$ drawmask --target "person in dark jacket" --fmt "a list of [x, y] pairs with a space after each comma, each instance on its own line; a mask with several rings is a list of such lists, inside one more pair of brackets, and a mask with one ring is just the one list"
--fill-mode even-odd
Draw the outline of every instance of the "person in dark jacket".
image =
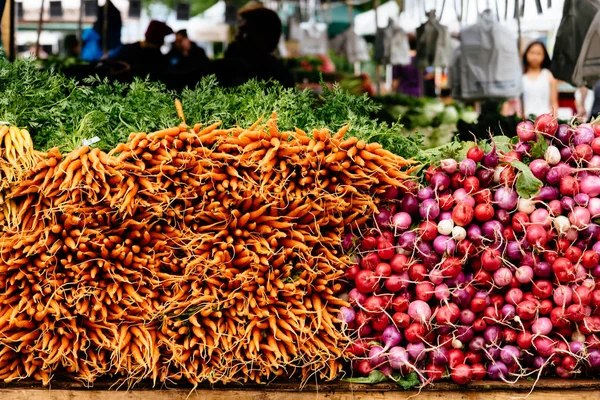
[[[104, 55], [104, 14], [105, 10], [104, 6], [99, 6], [97, 12], [97, 17], [95, 22], [92, 27], [83, 30], [82, 35], [82, 39], [83, 43], [81, 51], [81, 57], [83, 61], [94, 62], [99, 61]], [[109, 58], [117, 52], [121, 46], [121, 40], [122, 20], [120, 12], [110, 0], [108, 3], [107, 17], [106, 48]]]
[[172, 66], [176, 67], [178, 70], [187, 72], [199, 70], [205, 67], [209, 60], [204, 50], [195, 43], [190, 40], [185, 29], [176, 32], [175, 40], [171, 49], [167, 56]]
[[127, 63], [130, 66], [132, 75], [144, 78], [149, 75], [151, 79], [160, 80], [164, 75], [169, 67], [169, 59], [161, 52], [161, 48], [164, 43], [165, 37], [173, 33], [172, 29], [162, 21], [152, 20], [149, 25], [145, 33], [145, 39], [146, 40], [122, 46], [113, 59]]
[[222, 85], [227, 86], [239, 84], [253, 78], [260, 80], [275, 80], [285, 87], [294, 87], [294, 82], [292, 76], [281, 60], [273, 55], [277, 48], [282, 31], [282, 23], [277, 13], [269, 9], [261, 7], [257, 7], [240, 12], [240, 23], [237, 35], [226, 51], [224, 59], [225, 63], [224, 69], [215, 71]]

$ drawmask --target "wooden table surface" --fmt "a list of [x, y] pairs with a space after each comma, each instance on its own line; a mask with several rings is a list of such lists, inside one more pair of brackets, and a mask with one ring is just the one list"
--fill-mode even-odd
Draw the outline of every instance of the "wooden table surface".
[[339, 382], [316, 384], [308, 384], [301, 388], [298, 383], [277, 382], [266, 386], [256, 385], [217, 387], [202, 385], [195, 389], [190, 387], [182, 388], [152, 387], [145, 383], [137, 386], [132, 391], [124, 387], [117, 388], [114, 382], [97, 382], [92, 389], [75, 382], [56, 381], [52, 383], [50, 388], [43, 388], [39, 383], [26, 381], [0, 385], [0, 400], [178, 400], [192, 399], [215, 400], [309, 400], [317, 399], [330, 400], [386, 400], [390, 399], [447, 400], [488, 400], [518, 399], [541, 400], [575, 400], [600, 399], [600, 380], [570, 380], [546, 379], [539, 381], [531, 394], [532, 382], [524, 381], [509, 385], [501, 382], [489, 381], [474, 382], [465, 387], [447, 383], [439, 383], [420, 392], [403, 390], [392, 384], [362, 385]]

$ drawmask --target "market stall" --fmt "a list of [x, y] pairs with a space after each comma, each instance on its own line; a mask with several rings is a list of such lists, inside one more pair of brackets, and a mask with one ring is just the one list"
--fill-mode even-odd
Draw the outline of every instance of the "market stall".
[[[505, 398], [513, 396], [577, 398], [596, 394], [600, 357], [600, 121], [562, 121], [549, 112], [518, 120], [508, 133], [506, 121], [488, 112], [476, 122], [472, 110], [449, 100], [355, 96], [335, 85], [323, 85], [321, 94], [252, 81], [230, 88], [219, 87], [214, 77], [203, 78], [196, 87], [175, 92], [147, 79], [116, 83], [96, 78], [80, 83], [51, 70], [39, 70], [31, 60], [0, 60], [0, 378], [1, 398], [95, 398], [115, 389], [114, 398], [246, 398]], [[465, 8], [458, 47], [451, 47], [451, 29], [431, 9], [416, 28], [416, 67], [451, 68], [452, 95], [471, 103], [519, 96], [523, 79], [515, 31], [498, 22], [499, 11], [481, 10], [472, 24]], [[577, 85], [594, 85], [600, 78], [591, 41], [600, 30], [600, 3], [575, 60], [561, 59], [552, 69]], [[406, 63], [407, 31], [390, 19], [375, 33], [380, 39], [375, 58], [382, 64]], [[364, 43], [352, 28], [329, 45], [356, 63], [364, 60]], [[471, 124], [454, 138], [434, 143], [420, 132], [429, 128], [452, 129], [462, 121]], [[323, 25], [313, 19], [299, 26], [305, 39], [320, 53]], [[564, 35], [557, 41], [556, 52], [571, 51]], [[196, 21], [217, 17], [222, 4]], [[560, 23], [574, 30], [567, 14]]]

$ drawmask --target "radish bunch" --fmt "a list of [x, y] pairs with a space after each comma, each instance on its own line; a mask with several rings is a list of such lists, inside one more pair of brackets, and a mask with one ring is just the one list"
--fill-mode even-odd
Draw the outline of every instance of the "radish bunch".
[[383, 196], [383, 206], [370, 227], [357, 235], [349, 233], [345, 239], [345, 250], [353, 254], [355, 263], [347, 272], [350, 308], [343, 308], [340, 317], [355, 334], [356, 340], [348, 350], [354, 356], [353, 367], [359, 375], [367, 375], [375, 369], [391, 378], [415, 372], [424, 384], [446, 378], [460, 384], [487, 378], [510, 382], [522, 377], [536, 378], [547, 375], [569, 378], [576, 375], [597, 373], [600, 369], [600, 227], [593, 220], [600, 215], [600, 127], [584, 124], [577, 127], [558, 125], [551, 115], [542, 115], [534, 122], [522, 122], [518, 128], [518, 139], [507, 152], [499, 152], [493, 144], [487, 152], [477, 145], [469, 149], [464, 160], [446, 159], [429, 167], [425, 173], [425, 185], [410, 183], [404, 193], [390, 192]]

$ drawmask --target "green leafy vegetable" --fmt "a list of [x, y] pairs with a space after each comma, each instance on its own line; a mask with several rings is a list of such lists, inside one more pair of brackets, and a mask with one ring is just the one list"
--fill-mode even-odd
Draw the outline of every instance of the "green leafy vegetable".
[[36, 148], [42, 150], [57, 146], [66, 152], [80, 146], [81, 140], [96, 136], [101, 139], [97, 146], [104, 150], [112, 149], [119, 143], [126, 141], [131, 132], [148, 132], [177, 125], [179, 121], [173, 101], [180, 97], [188, 124], [221, 120], [224, 126], [249, 126], [261, 117], [268, 118], [274, 110], [277, 114], [278, 126], [283, 130], [292, 130], [296, 127], [307, 130], [326, 128], [334, 131], [349, 123], [351, 127], [348, 134], [369, 142], [377, 141], [387, 149], [406, 158], [416, 157], [422, 144], [420, 136], [403, 134], [401, 124], [381, 122], [371, 117], [381, 107], [366, 96], [353, 96], [335, 85], [331, 90], [324, 85], [322, 96], [316, 97], [311, 91], [300, 91], [252, 81], [235, 88], [220, 88], [214, 77], [206, 77], [194, 88], [188, 88], [179, 93], [170, 91], [162, 84], [139, 79], [130, 84], [113, 82], [90, 76], [82, 85], [56, 71], [39, 71], [31, 60], [18, 60], [12, 63], [0, 57], [0, 119], [28, 129], [32, 135]]
[[518, 169], [520, 173], [517, 179], [516, 188], [517, 194], [524, 198], [530, 198], [538, 194], [543, 184], [542, 182], [533, 175], [529, 167], [525, 164], [519, 161], [513, 161], [510, 163], [514, 168]]
[[530, 156], [531, 160], [538, 158], [543, 158], [548, 147], [548, 144], [544, 138], [538, 138], [540, 139], [536, 142], [535, 142], [531, 149]]
[[367, 384], [374, 384], [384, 382], [388, 380], [388, 379], [384, 374], [377, 370], [373, 370], [367, 377], [345, 378], [341, 380], [350, 383]]
[[399, 373], [396, 377], [395, 375], [394, 378], [399, 386], [403, 388], [405, 390], [409, 390], [413, 388], [417, 387], [421, 384], [418, 378], [417, 373], [413, 371], [411, 373], [404, 377], [399, 375]]

